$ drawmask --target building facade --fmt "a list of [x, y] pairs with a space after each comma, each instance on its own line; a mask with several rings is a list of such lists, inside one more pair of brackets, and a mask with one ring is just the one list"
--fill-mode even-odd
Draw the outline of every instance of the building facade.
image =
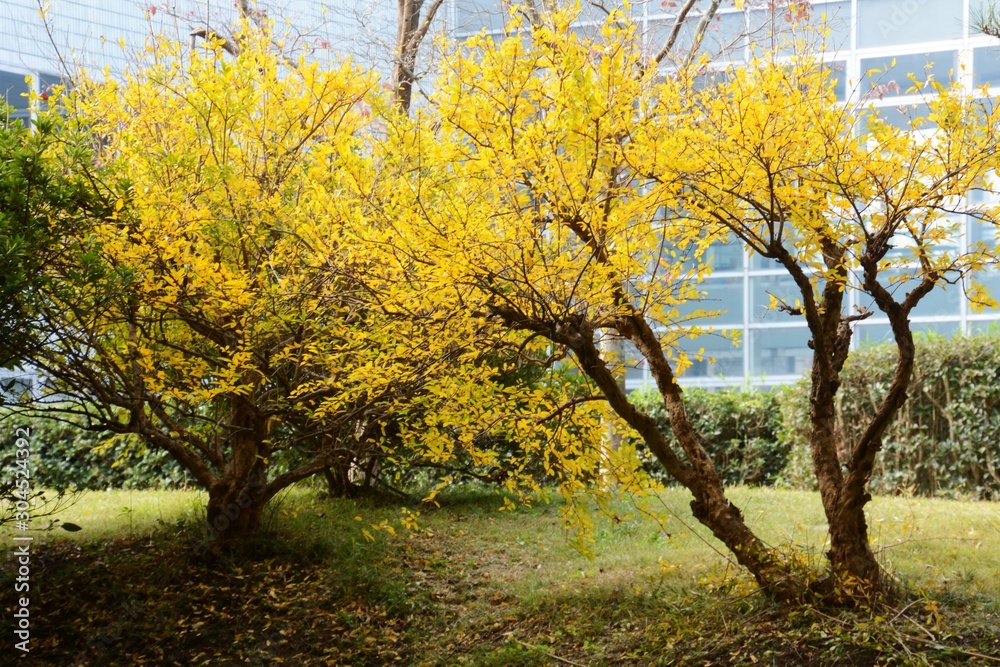
[[[881, 115], [900, 127], [927, 111], [919, 95], [911, 93], [911, 77], [958, 83], [973, 96], [985, 85], [1000, 87], [1000, 41], [978, 33], [973, 26], [989, 0], [842, 0], [808, 3], [808, 22], [825, 30], [813, 49], [830, 68], [839, 98], [846, 101], [871, 100]], [[794, 302], [797, 289], [789, 274], [769, 260], [746, 255], [739, 246], [719, 244], [710, 253], [711, 276], [701, 285], [707, 301], [690, 306], [726, 311], [704, 324], [737, 337], [738, 345], [719, 335], [705, 335], [685, 345], [689, 354], [704, 349], [704, 358], [687, 370], [682, 380], [686, 385], [767, 387], [796, 381], [810, 368], [812, 353], [805, 321], [769, 307], [772, 295]], [[748, 0], [740, 10], [732, 1], [724, 2], [702, 43], [702, 51], [714, 58], [711, 66], [720, 70], [746, 62], [759, 45], [782, 48], [792, 17], [787, 7], [776, 11], [773, 3]], [[1000, 315], [996, 309], [975, 313], [961, 286], [947, 285], [926, 297], [911, 317], [914, 331], [940, 334], [973, 333], [995, 325]], [[668, 12], [684, 3], [651, 1], [631, 3], [630, 13], [641, 28], [645, 48], [652, 54], [661, 47], [677, 19]], [[503, 34], [504, 20], [496, 2], [485, 0], [456, 0], [452, 19], [458, 36], [484, 30], [498, 37]], [[888, 320], [877, 314], [855, 327], [854, 346], [892, 339]], [[997, 231], [969, 218], [952, 242], [957, 251], [970, 243], [995, 236]], [[642, 363], [630, 363], [626, 384], [631, 390], [651, 381]], [[590, 6], [583, 11], [578, 31], [595, 31], [605, 12]], [[977, 277], [995, 296], [1000, 295], [1000, 270]], [[682, 49], [690, 43], [695, 20], [689, 18], [678, 45]], [[862, 295], [852, 291], [848, 308], [872, 305]], [[913, 286], [901, 282], [895, 288], [904, 292]]]
[[[856, 101], [878, 89], [872, 100], [883, 116], [901, 125], [924, 108], [920, 96], [908, 93], [910, 74], [943, 82], [955, 81], [972, 94], [987, 84], [1000, 88], [1000, 43], [971, 27], [989, 0], [838, 0], [811, 3], [808, 21], [826, 30], [813, 49], [829, 64], [840, 99]], [[6, 0], [0, 11], [0, 92], [24, 115], [26, 110], [24, 74], [34, 73], [36, 87], [58, 80], [62, 59], [68, 63], [119, 69], [128, 64], [123, 46], [135, 48], [152, 33], [166, 32], [184, 39], [193, 26], [222, 24], [234, 18], [234, 6], [205, 0], [178, 0], [168, 8], [122, 0], [53, 0], [46, 22], [41, 21], [35, 0]], [[696, 306], [726, 311], [707, 325], [736, 336], [738, 345], [720, 335], [705, 335], [689, 344], [689, 352], [705, 349], [705, 356], [684, 374], [687, 385], [767, 387], [798, 380], [811, 363], [808, 332], [802, 320], [768, 307], [772, 296], [794, 298], [795, 285], [785, 272], [768, 261], [746, 255], [738, 245], [719, 244], [710, 251], [712, 274], [702, 285], [706, 300]], [[294, 25], [304, 47], [318, 57], [348, 51], [373, 66], [385, 68], [395, 30], [395, 2], [384, 0], [362, 3], [347, 0], [325, 3], [294, 0], [282, 4], [281, 16]], [[725, 0], [702, 43], [702, 51], [714, 56], [713, 66], [720, 69], [746, 62], [759, 45], [782, 39], [788, 10], [774, 10], [772, 2], [748, 0], [740, 10], [732, 0]], [[1000, 317], [996, 309], [975, 314], [961, 286], [949, 285], [927, 296], [912, 316], [914, 330], [942, 334], [973, 333], [994, 325]], [[448, 0], [442, 8], [441, 26], [457, 39], [484, 30], [498, 39], [504, 35], [506, 0]], [[630, 4], [628, 10], [640, 27], [644, 47], [655, 53], [677, 20], [669, 11], [683, 3], [639, 0]], [[887, 340], [891, 336], [887, 320], [877, 314], [856, 327], [854, 345]], [[964, 220], [963, 229], [952, 241], [957, 250], [996, 233], [973, 220]], [[584, 0], [577, 29], [582, 34], [595, 33], [606, 12]], [[650, 381], [641, 363], [635, 363], [626, 375], [629, 390]], [[978, 278], [996, 295], [1000, 295], [999, 271]], [[691, 17], [681, 33], [680, 49], [691, 43], [696, 17]], [[848, 307], [869, 305], [853, 292]]]

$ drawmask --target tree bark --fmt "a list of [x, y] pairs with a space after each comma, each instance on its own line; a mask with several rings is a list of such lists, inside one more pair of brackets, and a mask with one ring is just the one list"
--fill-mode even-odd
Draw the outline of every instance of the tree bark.
[[264, 491], [266, 487], [266, 476], [262, 464], [258, 470], [253, 470], [250, 474], [223, 476], [209, 489], [209, 499], [207, 507], [207, 518], [213, 536], [219, 544], [241, 540], [259, 530], [261, 516], [267, 501]]
[[269, 448], [263, 442], [266, 435], [265, 425], [248, 399], [236, 397], [232, 406], [230, 423], [235, 427], [229, 438], [231, 456], [223, 472], [209, 488], [209, 499], [207, 509], [207, 519], [214, 538], [222, 544], [247, 537], [258, 530], [263, 509], [271, 496], [268, 492], [266, 461], [270, 454]]
[[352, 479], [351, 471], [354, 464], [354, 457], [343, 455], [337, 457], [333, 464], [323, 469], [323, 473], [329, 495], [336, 498], [351, 498], [361, 495], [364, 489]]
[[424, 0], [398, 0], [397, 53], [393, 64], [392, 81], [396, 101], [404, 111], [408, 112], [411, 105], [412, 93], [415, 77], [416, 58], [419, 42], [413, 43], [413, 38], [420, 26], [420, 11]]
[[688, 417], [675, 376], [665, 359], [655, 334], [640, 317], [628, 317], [616, 322], [618, 331], [632, 340], [646, 359], [665, 403], [670, 425], [689, 461], [683, 462], [676, 456], [655, 425], [648, 416], [637, 411], [628, 401], [625, 393], [601, 358], [594, 344], [592, 332], [585, 332], [574, 349], [585, 373], [595, 381], [618, 414], [642, 435], [647, 445], [664, 467], [695, 496], [690, 505], [695, 518], [709, 529], [734, 554], [738, 563], [748, 570], [762, 590], [781, 601], [796, 601], [801, 599], [806, 591], [804, 582], [797, 578], [748, 527], [740, 510], [727, 498], [721, 477], [701, 443]]

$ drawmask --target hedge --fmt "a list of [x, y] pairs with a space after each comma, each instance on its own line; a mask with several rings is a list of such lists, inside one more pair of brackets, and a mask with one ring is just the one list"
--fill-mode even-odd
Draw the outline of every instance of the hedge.
[[[709, 454], [718, 467], [725, 484], [772, 485], [785, 467], [789, 451], [788, 443], [779, 439], [780, 422], [776, 394], [770, 393], [730, 389], [719, 391], [691, 388], [684, 390], [685, 405], [694, 427]], [[673, 437], [662, 399], [653, 389], [630, 393], [629, 400], [655, 419], [661, 431], [672, 441]], [[646, 460], [646, 469], [650, 474], [664, 482], [669, 481], [663, 468], [651, 460]], [[640, 452], [646, 452], [645, 447], [637, 447]]]
[[29, 464], [34, 486], [62, 490], [97, 490], [111, 488], [137, 489], [150, 488], [181, 488], [191, 479], [164, 450], [148, 450], [137, 438], [107, 443], [112, 434], [90, 432], [76, 425], [55, 420], [8, 413], [0, 413], [0, 465], [7, 470], [12, 470], [16, 451], [17, 428], [30, 429], [29, 447], [30, 451]]
[[[883, 447], [870, 486], [874, 493], [1000, 500], [1000, 331], [983, 334], [950, 338], [920, 337], [917, 341], [916, 369], [907, 402], [883, 438]], [[777, 485], [806, 489], [816, 488], [808, 446], [808, 380], [770, 393], [729, 389], [718, 391], [690, 388], [683, 393], [693, 424], [727, 484]], [[164, 451], [149, 451], [136, 440], [104, 445], [109, 435], [89, 432], [67, 423], [0, 413], [0, 466], [12, 468], [16, 427], [29, 426], [31, 431], [33, 477], [39, 484], [55, 489], [164, 488], [184, 486], [189, 478]], [[844, 369], [837, 407], [837, 425], [846, 444], [857, 438], [892, 380], [896, 347], [885, 343], [853, 352]], [[652, 416], [668, 438], [672, 437], [662, 400], [654, 390], [630, 393], [630, 400]], [[668, 483], [661, 466], [648, 459], [645, 467], [653, 475]]]
[[[883, 448], [871, 481], [872, 492], [886, 494], [902, 493], [933, 497], [1000, 499], [1000, 333], [991, 333], [945, 338], [938, 336], [917, 337], [915, 370], [907, 401], [883, 438]], [[837, 408], [837, 426], [846, 444], [855, 441], [890, 386], [895, 362], [895, 345], [888, 343], [853, 352], [844, 369]], [[781, 417], [780, 437], [792, 451], [787, 469], [781, 475], [782, 484], [799, 488], [815, 488], [808, 450], [808, 383], [803, 381], [778, 394]]]

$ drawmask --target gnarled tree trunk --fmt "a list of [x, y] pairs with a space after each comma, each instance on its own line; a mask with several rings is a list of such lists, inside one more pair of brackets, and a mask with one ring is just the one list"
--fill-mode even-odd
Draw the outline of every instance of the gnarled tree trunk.
[[224, 543], [243, 538], [258, 530], [264, 507], [269, 499], [266, 461], [271, 451], [264, 442], [266, 435], [264, 424], [251, 405], [241, 398], [237, 398], [231, 410], [231, 423], [236, 427], [229, 439], [231, 455], [223, 471], [209, 488], [209, 499], [207, 507], [207, 519], [213, 535], [218, 542]]

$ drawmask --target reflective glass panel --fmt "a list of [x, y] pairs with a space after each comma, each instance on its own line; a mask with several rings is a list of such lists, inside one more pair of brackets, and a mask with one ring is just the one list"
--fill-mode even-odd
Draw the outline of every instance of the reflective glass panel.
[[762, 322], [789, 323], [801, 320], [801, 316], [794, 316], [777, 308], [770, 308], [771, 294], [793, 308], [797, 301], [801, 303], [802, 298], [801, 293], [791, 276], [784, 274], [764, 276], [751, 276], [750, 324]]
[[868, 48], [961, 38], [963, 34], [963, 3], [959, 0], [858, 0], [858, 48]]
[[812, 350], [807, 346], [811, 337], [807, 327], [799, 327], [758, 329], [751, 331], [752, 348], [751, 365], [751, 374], [756, 376], [763, 375], [802, 375], [810, 368], [812, 361]]
[[[864, 79], [861, 85], [861, 92], [874, 95], [882, 99], [915, 93], [915, 81], [922, 84], [931, 79], [946, 86], [958, 75], [958, 51], [941, 51], [939, 52], [868, 58], [861, 60], [861, 72]], [[923, 92], [934, 92], [925, 87]]]
[[708, 278], [698, 287], [703, 294], [703, 300], [688, 302], [679, 308], [681, 315], [686, 315], [698, 310], [721, 310], [726, 311], [706, 322], [697, 322], [701, 324], [722, 325], [741, 325], [743, 321], [743, 315], [744, 293], [742, 276], [721, 278]]
[[[687, 339], [682, 342], [681, 349], [687, 353], [692, 364], [683, 374], [683, 377], [715, 378], [722, 377], [741, 377], [743, 373], [743, 348], [742, 343], [734, 345], [731, 340], [717, 334], [706, 334], [693, 339]], [[695, 358], [702, 349], [701, 359]]]

